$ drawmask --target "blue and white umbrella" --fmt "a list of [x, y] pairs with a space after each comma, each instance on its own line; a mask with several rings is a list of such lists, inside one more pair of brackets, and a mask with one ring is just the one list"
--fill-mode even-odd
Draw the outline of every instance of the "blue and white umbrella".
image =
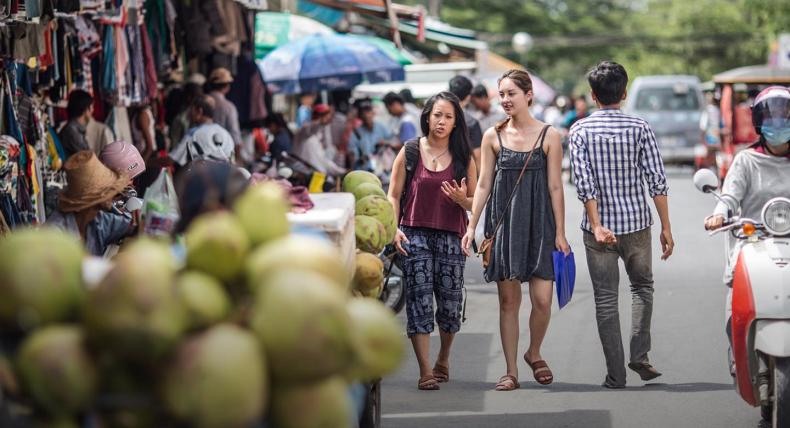
[[325, 35], [316, 34], [283, 45], [271, 52], [263, 59], [258, 61], [258, 65], [271, 92], [290, 94], [304, 92], [315, 92], [323, 90], [350, 89], [363, 82], [378, 83], [404, 80], [405, 73], [402, 65], [378, 47], [364, 40], [342, 35]]

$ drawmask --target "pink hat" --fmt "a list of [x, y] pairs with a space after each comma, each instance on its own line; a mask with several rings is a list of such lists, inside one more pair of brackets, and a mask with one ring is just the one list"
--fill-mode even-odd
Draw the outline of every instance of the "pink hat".
[[137, 148], [130, 144], [123, 141], [118, 141], [108, 145], [101, 151], [100, 160], [108, 167], [117, 173], [126, 175], [130, 178], [134, 178], [146, 170], [145, 164]]

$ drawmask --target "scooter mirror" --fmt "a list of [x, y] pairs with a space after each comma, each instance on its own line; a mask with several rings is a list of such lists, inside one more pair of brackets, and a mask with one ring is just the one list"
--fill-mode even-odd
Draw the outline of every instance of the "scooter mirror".
[[704, 193], [709, 193], [714, 191], [718, 189], [719, 185], [719, 180], [715, 173], [708, 169], [701, 169], [694, 174], [693, 180], [695, 187], [699, 190]]

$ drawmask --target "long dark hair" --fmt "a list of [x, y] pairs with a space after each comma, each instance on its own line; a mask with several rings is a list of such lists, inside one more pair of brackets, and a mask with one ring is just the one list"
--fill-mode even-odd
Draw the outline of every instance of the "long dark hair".
[[426, 137], [430, 135], [429, 122], [429, 118], [436, 101], [443, 100], [450, 102], [453, 106], [455, 113], [455, 125], [451, 132], [449, 140], [449, 150], [452, 156], [453, 162], [453, 174], [455, 179], [460, 183], [461, 179], [467, 176], [469, 163], [471, 159], [471, 147], [468, 129], [466, 123], [463, 110], [457, 97], [450, 92], [444, 91], [433, 96], [426, 102], [420, 118], [420, 123], [422, 132]]

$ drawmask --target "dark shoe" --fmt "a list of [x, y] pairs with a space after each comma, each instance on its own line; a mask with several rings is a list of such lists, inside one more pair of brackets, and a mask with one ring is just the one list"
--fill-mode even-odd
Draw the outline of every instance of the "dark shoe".
[[609, 389], [624, 389], [625, 387], [625, 385], [618, 385], [609, 383], [608, 379], [607, 381], [605, 381], [600, 385], [602, 386]]
[[653, 366], [648, 363], [637, 363], [633, 362], [628, 364], [629, 368], [639, 374], [640, 378], [644, 381], [652, 380], [662, 375], [662, 373], [658, 372]]
[[604, 381], [601, 385], [606, 388], [611, 389], [621, 389], [625, 388], [625, 382], [621, 383], [616, 382], [610, 375], [607, 375]]

